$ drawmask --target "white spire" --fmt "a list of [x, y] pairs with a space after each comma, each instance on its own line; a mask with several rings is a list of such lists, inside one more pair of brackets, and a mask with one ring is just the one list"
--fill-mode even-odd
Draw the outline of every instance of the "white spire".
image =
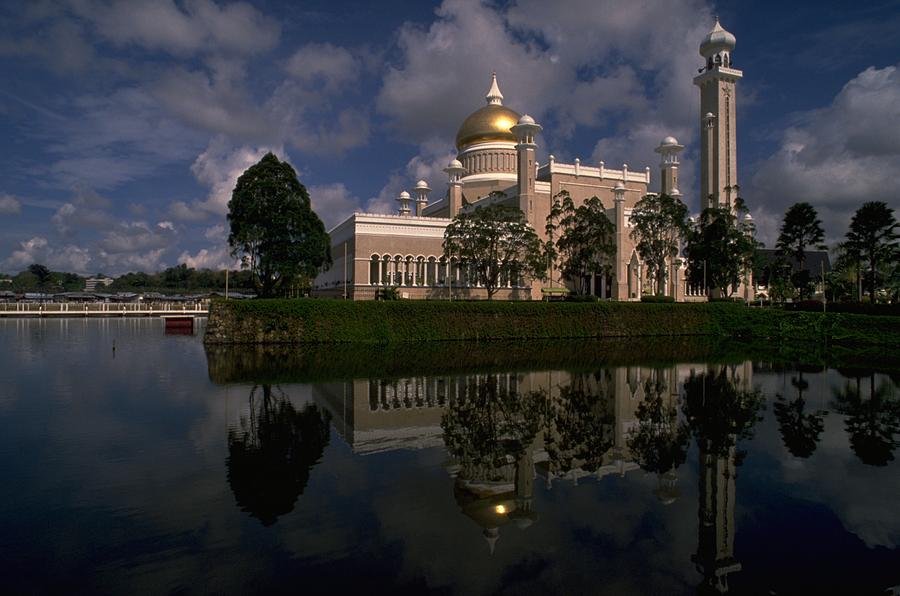
[[492, 72], [492, 79], [491, 86], [485, 98], [489, 105], [502, 105], [503, 96], [499, 88], [497, 80], [496, 72]]

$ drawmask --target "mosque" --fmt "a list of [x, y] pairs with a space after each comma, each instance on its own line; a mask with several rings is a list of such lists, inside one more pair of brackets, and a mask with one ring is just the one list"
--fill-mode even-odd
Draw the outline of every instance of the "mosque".
[[[603, 160], [597, 164], [561, 163], [551, 155], [544, 165], [535, 160], [536, 138], [542, 127], [531, 117], [506, 107], [495, 73], [485, 98], [486, 104], [469, 115], [460, 125], [456, 138], [457, 157], [447, 165], [448, 186], [445, 196], [432, 201], [428, 181], [418, 180], [411, 193], [403, 190], [398, 197], [398, 214], [355, 213], [330, 230], [333, 266], [314, 280], [312, 295], [374, 300], [384, 288], [396, 287], [401, 297], [415, 299], [486, 299], [487, 293], [455, 258], [444, 258], [443, 241], [445, 228], [459, 211], [496, 203], [519, 207], [542, 240], [553, 197], [566, 190], [577, 206], [590, 197], [598, 196], [615, 228], [616, 258], [609, 271], [594, 274], [584, 281], [594, 297], [621, 301], [640, 300], [643, 293], [652, 293], [653, 284], [632, 240], [629, 217], [636, 203], [651, 191], [651, 168], [608, 167]], [[732, 67], [731, 56], [736, 39], [717, 22], [698, 49], [705, 62], [694, 82], [700, 89], [701, 206], [731, 205], [739, 190], [737, 180], [735, 87], [743, 72]], [[673, 136], [667, 136], [654, 151], [659, 154], [660, 178], [655, 191], [679, 197], [679, 154], [684, 148]], [[563, 289], [565, 280], [550, 278], [547, 282], [507, 278], [494, 299], [539, 299]], [[669, 263], [665, 294], [679, 301], [705, 301], [703, 290], [687, 285], [685, 260], [676, 257]], [[749, 276], [736, 292], [746, 300], [753, 300]]]

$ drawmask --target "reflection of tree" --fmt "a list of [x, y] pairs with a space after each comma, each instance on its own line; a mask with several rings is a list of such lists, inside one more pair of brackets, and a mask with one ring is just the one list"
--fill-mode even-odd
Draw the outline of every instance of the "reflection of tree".
[[893, 452], [898, 445], [897, 435], [900, 434], [900, 403], [893, 398], [892, 392], [889, 382], [883, 381], [876, 386], [874, 373], [869, 378], [869, 397], [865, 399], [859, 378], [853, 383], [847, 382], [843, 390], [836, 391], [833, 406], [835, 410], [846, 417], [845, 426], [850, 438], [851, 448], [863, 463], [874, 466], [884, 466], [894, 458]]
[[726, 369], [715, 373], [692, 374], [684, 384], [683, 411], [692, 434], [702, 448], [711, 454], [721, 456], [727, 456], [738, 440], [751, 438], [753, 425], [762, 418], [759, 414], [763, 401], [760, 392], [739, 390], [733, 381], [728, 378]]
[[690, 429], [683, 423], [679, 423], [676, 404], [667, 399], [668, 385], [660, 378], [646, 380], [644, 388], [645, 398], [638, 406], [635, 413], [638, 425], [629, 432], [628, 446], [641, 468], [647, 471], [661, 474], [675, 469], [685, 461], [688, 442], [690, 437]]
[[[459, 462], [468, 477], [481, 476], [482, 480], [501, 479], [500, 466], [515, 460], [526, 448], [530, 447], [541, 425], [542, 413], [546, 399], [544, 394], [538, 392], [521, 394], [500, 384], [495, 376], [489, 376], [468, 386], [460, 398], [452, 400], [441, 421], [444, 434], [444, 441], [450, 455]], [[492, 474], [498, 478], [490, 478]]]
[[784, 444], [794, 457], [807, 458], [815, 451], [820, 436], [824, 428], [824, 417], [828, 413], [823, 410], [805, 411], [806, 401], [803, 396], [804, 391], [810, 386], [803, 376], [802, 369], [797, 377], [792, 377], [791, 384], [797, 391], [797, 398], [788, 402], [783, 395], [778, 394], [774, 409], [775, 416], [778, 422]]
[[258, 387], [254, 387], [250, 395], [250, 419], [241, 418], [241, 429], [230, 429], [228, 439], [229, 456], [226, 461], [228, 479], [238, 505], [267, 526], [277, 522], [277, 517], [293, 510], [296, 501], [306, 487], [311, 469], [320, 459], [329, 440], [329, 414], [318, 409], [316, 405], [307, 405], [298, 412], [285, 394], [279, 391], [274, 394], [270, 385], [262, 385], [262, 400], [257, 393]]
[[589, 379], [585, 377], [576, 377], [570, 386], [561, 387], [558, 398], [551, 401], [548, 414], [547, 429], [545, 436], [545, 446], [555, 473], [564, 474], [573, 469], [579, 468], [587, 472], [594, 472], [602, 465], [603, 456], [613, 447], [615, 440], [615, 414], [613, 394], [589, 389]]
[[450, 454], [460, 466], [454, 490], [454, 496], [462, 512], [482, 528], [492, 554], [499, 536], [499, 528], [511, 522], [524, 529], [537, 517], [532, 507], [533, 468], [532, 453], [534, 440], [545, 419], [546, 395], [543, 391], [520, 394], [499, 383], [496, 377], [490, 376], [468, 385], [460, 398], [452, 399], [441, 421], [445, 444]]
[[627, 444], [636, 461], [643, 470], [657, 474], [659, 478], [659, 485], [654, 493], [665, 503], [672, 503], [678, 495], [676, 469], [685, 462], [690, 433], [689, 429], [685, 423], [679, 423], [676, 403], [671, 400], [669, 394], [669, 387], [661, 375], [661, 371], [657, 371], [653, 378], [647, 379], [644, 386], [644, 399], [638, 406], [634, 414], [639, 424], [628, 432]]

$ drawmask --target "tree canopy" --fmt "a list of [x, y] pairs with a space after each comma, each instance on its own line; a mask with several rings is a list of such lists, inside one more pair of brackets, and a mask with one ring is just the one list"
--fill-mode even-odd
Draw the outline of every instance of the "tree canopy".
[[330, 240], [323, 223], [312, 209], [307, 189], [298, 181], [296, 173], [289, 163], [279, 160], [275, 155], [268, 153], [239, 177], [229, 202], [228, 220], [231, 228], [228, 240], [233, 256], [240, 257], [244, 266], [253, 274], [260, 296], [273, 296], [300, 277], [311, 278], [321, 269], [331, 265]]
[[581, 205], [576, 207], [568, 192], [564, 190], [555, 196], [546, 224], [547, 241], [545, 247], [545, 253], [552, 269], [557, 269], [562, 277], [573, 284], [577, 293], [582, 295], [587, 293], [588, 288], [584, 282], [587, 276], [597, 273], [608, 272], [613, 266], [613, 260], [616, 252], [614, 224], [610, 221], [599, 198], [595, 196], [588, 199]]
[[681, 239], [687, 231], [687, 221], [688, 210], [686, 206], [679, 198], [663, 194], [647, 194], [635, 205], [630, 218], [633, 229], [631, 236], [637, 243], [636, 248], [646, 266], [648, 276], [656, 279], [656, 294], [663, 295], [667, 274], [666, 260], [675, 258], [678, 254]]
[[495, 203], [491, 205], [463, 211], [456, 215], [445, 230], [443, 246], [446, 259], [454, 257], [471, 270], [477, 280], [487, 291], [488, 299], [492, 299], [504, 280], [544, 276], [544, 268], [540, 240], [520, 209]]
[[794, 257], [799, 267], [792, 277], [792, 281], [799, 291], [801, 298], [808, 294], [812, 275], [805, 269], [806, 251], [811, 247], [824, 250], [824, 230], [814, 207], [807, 202], [800, 202], [791, 206], [784, 215], [776, 245], [779, 255]]
[[893, 209], [889, 208], [886, 203], [878, 201], [866, 203], [856, 211], [852, 219], [844, 242], [841, 246], [845, 258], [856, 264], [859, 276], [864, 263], [867, 269], [865, 282], [869, 289], [871, 302], [875, 303], [878, 288], [883, 285], [887, 285], [886, 281], [894, 271], [888, 271], [888, 267], [895, 267], [900, 259], [900, 236]]
[[702, 212], [698, 224], [688, 233], [685, 253], [688, 259], [688, 279], [692, 285], [699, 286], [705, 283], [704, 290], [708, 292], [710, 288], [715, 288], [724, 296], [728, 296], [738, 287], [746, 273], [751, 269], [758, 244], [754, 239], [755, 225], [743, 216], [748, 212], [743, 202], [739, 197], [734, 204], [733, 210], [726, 207], [709, 207]]

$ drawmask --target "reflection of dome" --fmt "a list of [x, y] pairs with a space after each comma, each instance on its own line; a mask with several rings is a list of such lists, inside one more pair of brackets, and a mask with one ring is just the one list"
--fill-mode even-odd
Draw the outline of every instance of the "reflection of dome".
[[499, 90], [495, 74], [493, 74], [491, 87], [486, 97], [488, 104], [469, 115], [463, 122], [458, 131], [456, 138], [456, 145], [458, 150], [475, 143], [499, 141], [504, 142], [516, 142], [516, 136], [509, 130], [512, 126], [516, 125], [520, 118], [518, 113], [502, 105], [502, 95]]
[[717, 17], [714, 27], [704, 39], [700, 46], [699, 52], [701, 56], [706, 57], [723, 50], [733, 50], [736, 44], [736, 40], [735, 36], [723, 28], [720, 24]]

